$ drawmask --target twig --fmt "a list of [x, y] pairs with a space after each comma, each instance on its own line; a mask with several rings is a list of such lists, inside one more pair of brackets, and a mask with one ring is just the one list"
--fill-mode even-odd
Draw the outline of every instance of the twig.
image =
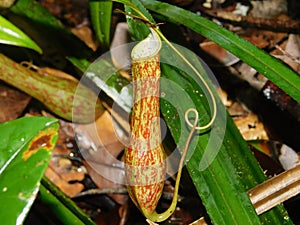
[[[258, 215], [259, 215], [265, 212], [279, 204], [295, 196], [300, 193], [300, 165], [294, 168], [284, 172], [270, 179], [248, 191], [249, 198], [254, 206]], [[203, 225], [207, 224], [202, 216], [199, 220], [193, 222], [191, 225], [201, 224]]]
[[[72, 198], [78, 198], [83, 197], [88, 195], [107, 194], [128, 194], [128, 192], [126, 188], [117, 188], [119, 189], [113, 188], [109, 188], [105, 189], [90, 189], [86, 191], [79, 193], [75, 196]], [[172, 200], [173, 198], [173, 193], [171, 192], [163, 192], [163, 193], [162, 197], [167, 200]], [[178, 202], [181, 202], [184, 198], [183, 196], [178, 195]]]
[[284, 55], [286, 56], [293, 61], [299, 64], [300, 64], [300, 60], [299, 57], [296, 57], [290, 54], [285, 50], [280, 47], [280, 46], [276, 44], [275, 47], [277, 49]]
[[106, 189], [92, 189], [79, 193], [75, 196], [72, 198], [78, 198], [89, 195], [95, 195], [99, 194], [97, 195], [106, 194], [128, 194], [127, 189], [123, 188], [123, 189], [118, 188], [118, 189], [113, 188], [110, 188]]
[[266, 211], [281, 203], [290, 198], [300, 193], [300, 165], [294, 168], [284, 172], [272, 178], [250, 190], [248, 192], [250, 199], [256, 210], [257, 214], [261, 214]]

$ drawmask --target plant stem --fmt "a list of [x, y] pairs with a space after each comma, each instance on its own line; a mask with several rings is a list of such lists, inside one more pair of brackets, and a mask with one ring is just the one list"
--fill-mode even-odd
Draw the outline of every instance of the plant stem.
[[59, 188], [54, 185], [45, 177], [42, 178], [40, 189], [41, 199], [43, 203], [44, 203], [51, 208], [51, 209], [56, 215], [60, 220], [62, 222], [67, 225], [71, 224], [74, 225], [95, 225], [91, 219], [70, 199], [62, 192], [61, 192]]

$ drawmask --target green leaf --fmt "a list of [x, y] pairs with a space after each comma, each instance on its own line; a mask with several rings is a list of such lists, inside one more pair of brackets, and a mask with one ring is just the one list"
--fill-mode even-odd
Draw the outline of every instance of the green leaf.
[[300, 76], [286, 66], [279, 60], [266, 53], [249, 42], [228, 30], [205, 18], [183, 9], [169, 4], [156, 1], [141, 0], [148, 9], [160, 15], [160, 19], [171, 22], [184, 25], [218, 44], [228, 51], [232, 53], [264, 75], [297, 101], [300, 102]]
[[40, 181], [51, 157], [51, 153], [56, 143], [58, 128], [58, 123], [56, 119], [40, 117], [23, 117], [23, 118], [1, 124], [0, 125], [0, 203], [0, 213], [1, 223], [6, 225], [21, 224], [26, 216], [36, 196], [39, 189]]
[[[256, 160], [243, 139], [232, 120], [228, 117], [222, 119], [221, 103], [219, 101], [218, 108], [218, 115], [213, 129], [208, 133], [203, 134], [192, 141], [189, 148], [192, 152], [186, 165], [190, 175], [213, 224], [260, 224], [256, 213], [248, 197], [246, 191], [260, 183], [266, 179]], [[185, 111], [189, 106], [186, 94], [189, 96], [197, 107], [199, 114], [204, 118], [208, 113], [206, 99], [196, 98], [195, 91], [197, 89], [197, 94], [205, 96], [205, 92], [190, 79], [186, 75], [183, 71], [176, 71], [168, 65], [163, 64], [162, 67], [163, 76], [167, 77], [181, 86], [184, 92], [180, 92], [173, 88], [173, 90], [162, 86], [162, 91], [167, 95], [171, 96], [166, 102], [162, 97], [161, 110], [173, 136], [180, 149], [182, 149], [187, 136], [187, 131], [183, 129], [185, 121], [180, 118], [180, 114], [184, 114]], [[290, 224], [285, 219], [287, 214], [281, 206], [259, 217], [264, 224]], [[223, 119], [227, 120], [227, 124], [224, 123]], [[184, 99], [184, 101], [179, 101], [176, 99]], [[184, 132], [178, 133], [182, 128]], [[205, 165], [207, 160], [210, 165]], [[174, 103], [171, 106], [170, 102]], [[220, 142], [223, 145], [219, 146]]]
[[0, 15], [0, 43], [3, 44], [13, 45], [32, 49], [40, 53], [42, 53], [42, 51], [40, 47], [30, 38], [14, 25]]
[[[224, 137], [225, 129], [230, 129], [230, 127], [226, 127], [226, 114], [222, 105], [219, 101], [217, 106], [218, 116], [211, 131], [201, 134], [200, 136], [196, 135], [190, 144], [187, 159], [187, 168], [204, 205], [214, 225], [215, 224], [260, 224], [260, 221], [248, 197], [246, 189], [257, 183], [257, 177], [252, 176], [247, 170], [247, 176], [252, 177], [246, 182], [247, 186], [242, 184], [243, 175], [248, 167], [249, 163], [256, 163], [252, 155], [247, 154], [248, 149], [242, 148], [245, 152], [244, 156], [248, 160], [237, 167], [232, 160], [233, 154], [238, 154], [231, 149], [230, 153], [223, 143], [229, 139]], [[186, 129], [185, 121], [183, 118], [185, 111], [192, 107], [196, 108], [200, 116], [200, 124], [205, 124], [209, 117], [209, 110], [208, 103], [205, 97], [198, 96], [208, 96], [205, 92], [197, 83], [196, 78], [187, 74], [181, 70], [179, 70], [169, 64], [162, 64], [162, 76], [177, 84], [178, 88], [170, 88], [166, 85], [161, 87], [165, 97], [161, 98], [161, 108], [164, 118], [179, 149], [182, 150], [188, 135], [188, 129]], [[265, 176], [261, 173], [260, 179]], [[184, 101], [179, 101], [176, 99], [184, 99]], [[235, 151], [239, 149], [234, 147]]]
[[110, 33], [111, 21], [112, 5], [112, 1], [90, 1], [89, 3], [90, 7], [90, 11], [92, 24], [97, 38], [103, 51], [108, 50], [110, 45]]
[[[142, 40], [147, 37], [147, 36], [149, 33], [149, 29], [145, 23], [136, 19], [135, 19], [132, 17], [128, 16], [127, 19], [129, 30], [138, 30], [142, 32], [131, 32], [132, 40], [137, 41]], [[150, 14], [144, 7], [141, 3], [142, 2], [135, 0], [131, 0], [132, 4], [141, 11], [144, 16], [145, 14], [150, 21], [151, 22], [155, 22], [151, 15]], [[131, 14], [136, 16], [139, 17], [140, 15], [131, 7], [125, 4], [125, 10], [127, 14]]]
[[71, 56], [66, 58], [78, 69], [82, 72], [85, 72], [88, 68], [91, 63], [86, 59], [79, 59], [75, 57], [71, 57]]
[[29, 18], [37, 23], [41, 24], [45, 26], [57, 29], [62, 29], [64, 28], [63, 24], [46, 9], [37, 2], [38, 1], [32, 0], [19, 0], [9, 9], [13, 12], [18, 15]]

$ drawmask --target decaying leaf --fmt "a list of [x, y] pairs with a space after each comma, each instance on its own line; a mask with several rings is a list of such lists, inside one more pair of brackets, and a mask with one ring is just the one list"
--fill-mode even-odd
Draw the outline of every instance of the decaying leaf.
[[[75, 195], [79, 193], [84, 189], [84, 185], [78, 182], [77, 182], [70, 184], [68, 179], [64, 179], [67, 177], [63, 175], [56, 172], [53, 168], [49, 167], [48, 167], [44, 175], [58, 187], [60, 188], [60, 190], [70, 197], [74, 197]], [[75, 176], [77, 181], [81, 179], [82, 181], [85, 173], [77, 173], [76, 176]]]
[[282, 146], [280, 149], [279, 156], [278, 158], [281, 164], [285, 170], [288, 170], [297, 166], [298, 165], [300, 165], [300, 155], [291, 148], [290, 147], [286, 145], [282, 145]]
[[[106, 111], [95, 123], [84, 125], [77, 125], [75, 129], [78, 144], [85, 161], [84, 164], [87, 169], [88, 173], [100, 189], [107, 188], [115, 189], [120, 188], [125, 188], [120, 184], [124, 183], [124, 167], [122, 162], [117, 159], [120, 155], [124, 148], [124, 146], [120, 141], [117, 134], [118, 132], [114, 126], [111, 115]], [[121, 204], [125, 203], [127, 199], [127, 196], [121, 195], [110, 195], [114, 200]]]
[[205, 41], [207, 42], [203, 42], [200, 44], [200, 48], [207, 52], [209, 54], [214, 57], [221, 63], [225, 66], [229, 66], [234, 64], [241, 60], [215, 43], [210, 41]]
[[223, 103], [227, 108], [228, 111], [230, 115], [233, 119], [235, 123], [242, 135], [245, 140], [269, 140], [268, 135], [265, 129], [263, 124], [259, 119], [257, 115], [252, 112], [243, 104], [237, 101], [230, 100], [225, 92], [221, 90], [219, 90], [219, 95], [221, 98]]
[[253, 17], [266, 18], [272, 18], [280, 14], [281, 13], [286, 13], [287, 11], [287, 1], [285, 0], [274, 0], [270, 1], [251, 1], [251, 3], [253, 7], [250, 13], [251, 15], [252, 13]]
[[80, 39], [90, 48], [94, 51], [96, 51], [98, 47], [98, 43], [94, 40], [92, 30], [87, 26], [83, 26], [79, 27], [73, 28], [71, 30], [73, 34], [77, 36]]
[[280, 59], [286, 63], [297, 72], [299, 73], [300, 71], [300, 37], [299, 35], [291, 34], [288, 36], [288, 40], [280, 45], [276, 45], [276, 50], [271, 53], [276, 57]]
[[12, 88], [5, 86], [0, 86], [0, 123], [15, 119], [17, 119], [22, 113], [28, 104], [31, 98], [32, 97], [22, 92]]

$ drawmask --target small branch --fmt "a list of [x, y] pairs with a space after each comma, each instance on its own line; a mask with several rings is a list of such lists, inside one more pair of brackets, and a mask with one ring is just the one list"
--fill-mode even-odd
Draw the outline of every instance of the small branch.
[[[249, 198], [254, 206], [258, 215], [259, 215], [269, 210], [279, 204], [295, 196], [300, 193], [300, 164], [299, 166], [284, 172], [270, 179], [248, 191]], [[207, 224], [202, 216], [199, 220], [193, 222], [191, 225], [198, 225], [202, 224], [203, 225]]]
[[280, 47], [280, 46], [276, 44], [275, 47], [277, 49], [285, 56], [287, 57], [294, 62], [300, 64], [300, 60], [299, 57], [296, 57], [290, 54], [285, 50]]
[[90, 195], [94, 195], [109, 194], [128, 194], [128, 193], [127, 189], [123, 188], [124, 189], [107, 188], [109, 189], [91, 189], [80, 193], [73, 197], [74, 198], [78, 198]]
[[[78, 198], [90, 195], [94, 195], [109, 194], [128, 194], [128, 192], [126, 188], [117, 188], [119, 189], [113, 188], [108, 188], [106, 189], [90, 189], [86, 191], [84, 191], [80, 193], [73, 197], [74, 198]], [[163, 192], [162, 197], [167, 200], [172, 200], [173, 198], [173, 193], [171, 192]], [[184, 198], [183, 196], [178, 195], [178, 202], [181, 202]]]
[[300, 165], [294, 168], [284, 172], [272, 178], [250, 190], [248, 192], [250, 199], [255, 208], [257, 213], [261, 214], [292, 197], [300, 193]]

